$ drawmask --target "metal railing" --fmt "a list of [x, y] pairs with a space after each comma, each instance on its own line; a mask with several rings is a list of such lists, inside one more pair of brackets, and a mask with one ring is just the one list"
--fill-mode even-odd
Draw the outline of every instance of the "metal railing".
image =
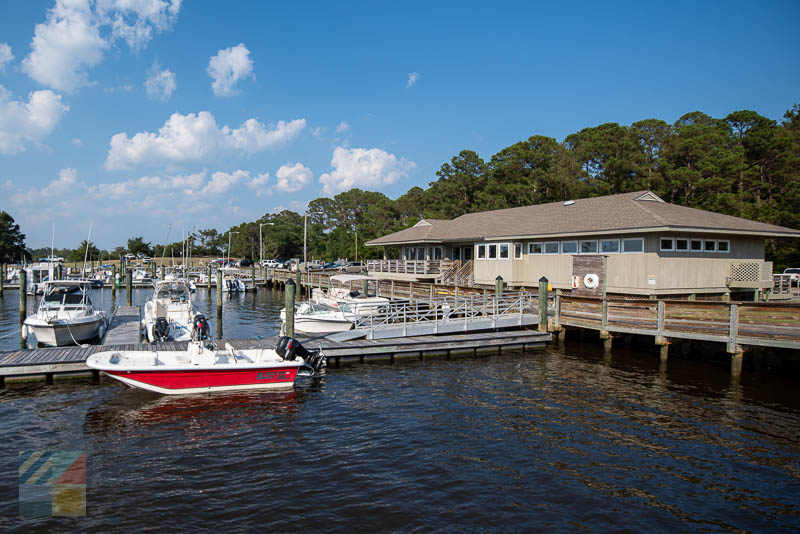
[[441, 271], [441, 260], [367, 260], [367, 270], [371, 272], [424, 275], [438, 275]]

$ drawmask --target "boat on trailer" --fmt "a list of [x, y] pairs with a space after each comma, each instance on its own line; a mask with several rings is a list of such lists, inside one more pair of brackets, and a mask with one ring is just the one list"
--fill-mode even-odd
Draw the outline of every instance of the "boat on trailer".
[[308, 350], [292, 337], [281, 337], [275, 349], [255, 349], [237, 350], [227, 342], [223, 350], [218, 350], [215, 344], [207, 340], [193, 339], [185, 351], [139, 351], [113, 350], [93, 354], [86, 360], [86, 365], [130, 386], [165, 394], [187, 394], [238, 390], [291, 388], [298, 376], [313, 376], [322, 372], [325, 367], [325, 358], [320, 350]]

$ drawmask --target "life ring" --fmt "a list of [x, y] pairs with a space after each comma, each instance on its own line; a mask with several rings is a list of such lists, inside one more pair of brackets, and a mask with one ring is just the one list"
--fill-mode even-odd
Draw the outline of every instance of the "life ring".
[[584, 276], [583, 281], [585, 287], [589, 289], [593, 289], [597, 287], [599, 283], [599, 279], [598, 275], [593, 273], [589, 273]]

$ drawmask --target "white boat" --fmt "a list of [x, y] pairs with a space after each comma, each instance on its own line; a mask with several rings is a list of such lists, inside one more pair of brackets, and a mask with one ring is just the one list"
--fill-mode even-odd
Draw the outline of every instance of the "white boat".
[[108, 319], [105, 311], [94, 307], [87, 292], [92, 283], [88, 281], [59, 280], [43, 282], [44, 293], [35, 314], [27, 317], [23, 324], [23, 338], [27, 338], [29, 334], [34, 334], [38, 343], [51, 346], [61, 346], [77, 344], [94, 338], [103, 336], [108, 326]]
[[348, 305], [351, 313], [363, 317], [377, 314], [391, 302], [388, 298], [368, 295], [361, 292], [360, 288], [353, 288], [353, 283], [358, 282], [360, 286], [364, 282], [379, 280], [370, 276], [350, 274], [331, 275], [330, 281], [339, 283], [342, 287], [332, 287], [326, 290], [315, 288], [312, 292], [312, 300], [317, 303], [324, 304], [337, 308], [343, 303]]
[[41, 262], [28, 265], [24, 267], [26, 274], [26, 293], [29, 295], [39, 295], [44, 293], [45, 286], [45, 282], [56, 279], [56, 264], [48, 262]]
[[[303, 302], [296, 311], [294, 317], [294, 326], [296, 331], [307, 333], [328, 333], [345, 331], [352, 329], [357, 318], [355, 314], [351, 313], [346, 303], [340, 303], [339, 307], [335, 308], [328, 305], [312, 302]], [[286, 314], [285, 307], [280, 314], [282, 325], [281, 330], [285, 332]]]
[[169, 279], [159, 280], [155, 284], [153, 296], [145, 303], [142, 322], [148, 341], [152, 343], [159, 341], [187, 341], [192, 339], [193, 332], [198, 331], [207, 339], [210, 330], [206, 319], [195, 307], [192, 299], [190, 289], [185, 279]]
[[211, 343], [195, 339], [191, 341], [185, 351], [108, 351], [91, 354], [85, 363], [88, 367], [102, 371], [106, 374], [130, 386], [166, 394], [185, 394], [248, 389], [271, 389], [292, 387], [297, 376], [312, 376], [325, 368], [325, 358], [320, 351], [309, 351], [293, 338], [284, 337], [279, 340], [277, 349], [260, 349], [238, 350], [226, 343], [225, 350], [219, 350]]
[[228, 277], [223, 280], [223, 290], [231, 293], [246, 292], [247, 289], [245, 283], [240, 279], [236, 277]]
[[132, 270], [132, 282], [135, 284], [144, 284], [152, 282], [152, 278], [151, 273], [143, 269], [137, 269]]

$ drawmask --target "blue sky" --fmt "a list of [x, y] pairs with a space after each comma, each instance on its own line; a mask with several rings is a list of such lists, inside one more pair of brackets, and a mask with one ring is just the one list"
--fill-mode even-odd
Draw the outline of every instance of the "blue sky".
[[173, 241], [186, 229], [225, 228], [286, 208], [301, 212], [309, 200], [355, 187], [380, 191], [394, 199], [415, 185], [426, 188], [440, 166], [463, 149], [475, 150], [486, 159], [500, 149], [537, 133], [563, 140], [565, 135], [609, 121], [624, 124], [651, 117], [672, 122], [684, 113], [699, 110], [720, 118], [738, 109], [751, 109], [777, 120], [800, 99], [800, 32], [796, 31], [797, 2], [673, 2], [669, 4], [572, 2], [228, 2], [160, 0], [53, 0], [0, 3], [0, 208], [12, 214], [32, 247], [49, 245], [54, 222], [56, 247], [77, 247], [93, 222], [93, 241], [102, 248], [112, 248], [137, 235], [152, 243], [162, 242], [171, 224]]

